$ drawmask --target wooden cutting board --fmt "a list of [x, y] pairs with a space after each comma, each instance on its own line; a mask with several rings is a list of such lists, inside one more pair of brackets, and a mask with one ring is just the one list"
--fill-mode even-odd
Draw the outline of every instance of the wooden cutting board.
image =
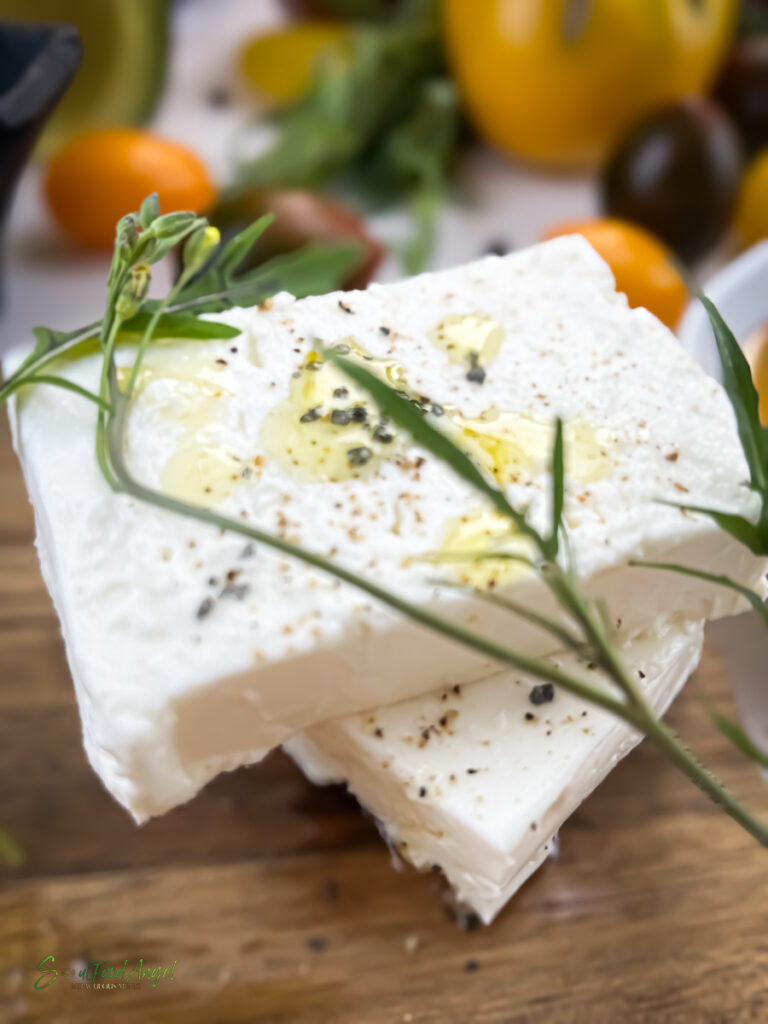
[[[409, 1024], [733, 1024], [768, 1021], [768, 856], [646, 744], [629, 757], [562, 830], [560, 859], [539, 870], [492, 927], [461, 931], [448, 911], [440, 876], [395, 869], [374, 825], [342, 790], [312, 788], [286, 758], [276, 753], [262, 764], [218, 778], [193, 802], [138, 830], [102, 788], [80, 746], [79, 723], [56, 619], [39, 574], [30, 508], [4, 423], [0, 427], [0, 819], [25, 849], [26, 863], [16, 873], [0, 867], [0, 1021], [167, 1024]], [[704, 690], [728, 706], [726, 683], [712, 649], [671, 717], [699, 753], [751, 804], [768, 816], [768, 787], [708, 726], [694, 695]], [[173, 978], [126, 989], [90, 989], [66, 976], [92, 960], [135, 967], [140, 956], [145, 966], [176, 963]], [[61, 974], [48, 988], [36, 990], [37, 964], [51, 954]]]

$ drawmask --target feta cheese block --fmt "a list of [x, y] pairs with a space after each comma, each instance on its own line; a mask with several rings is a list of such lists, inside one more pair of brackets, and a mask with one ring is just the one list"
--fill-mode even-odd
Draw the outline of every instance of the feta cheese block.
[[[344, 781], [363, 806], [378, 819], [382, 833], [400, 855], [420, 869], [439, 865], [459, 899], [488, 923], [556, 847], [556, 834], [563, 823], [640, 738], [626, 723], [560, 690], [549, 701], [533, 705], [530, 698], [537, 680], [507, 672], [479, 682], [321, 724], [290, 740], [285, 747], [311, 780], [319, 783]], [[662, 713], [698, 664], [703, 637], [703, 623], [661, 623], [655, 630], [626, 643], [622, 653], [652, 706]], [[593, 681], [595, 675], [570, 655], [557, 659], [557, 663]]]
[[[147, 485], [261, 528], [330, 558], [402, 597], [531, 653], [549, 653], [553, 640], [477, 598], [471, 587], [494, 586], [541, 610], [553, 610], [544, 587], [515, 561], [472, 560], [491, 545], [521, 551], [520, 538], [449, 468], [410, 443], [334, 365], [321, 360], [322, 346], [339, 346], [405, 393], [448, 431], [543, 529], [549, 514], [549, 455], [555, 414], [565, 418], [568, 482], [566, 516], [577, 569], [593, 592], [604, 596], [628, 637], [683, 609], [691, 619], [725, 615], [742, 607], [734, 593], [688, 578], [627, 567], [628, 558], [672, 559], [756, 585], [766, 566], [708, 520], [661, 502], [707, 503], [749, 515], [756, 507], [727, 398], [648, 311], [629, 309], [607, 266], [582, 238], [570, 236], [515, 254], [358, 292], [296, 300], [281, 294], [264, 309], [234, 310], [220, 316], [243, 333], [230, 341], [158, 343], [148, 353], [126, 428], [125, 455], [133, 474]], [[75, 394], [43, 386], [26, 390], [11, 406], [13, 434], [35, 509], [41, 566], [59, 613], [80, 709], [86, 753], [110, 792], [140, 821], [188, 799], [217, 772], [257, 760], [291, 735], [317, 722], [489, 675], [498, 665], [388, 610], [354, 587], [263, 546], [109, 490], [94, 459], [94, 407]], [[91, 354], [57, 368], [82, 386], [96, 388], [100, 358]], [[436, 576], [471, 585], [462, 591], [434, 585]], [[130, 364], [134, 352], [120, 345], [119, 361]]]

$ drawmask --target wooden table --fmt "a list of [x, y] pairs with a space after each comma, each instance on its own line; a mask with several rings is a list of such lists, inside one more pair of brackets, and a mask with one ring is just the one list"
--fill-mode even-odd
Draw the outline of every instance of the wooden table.
[[[112, 1023], [405, 1024], [733, 1024], [768, 1021], [768, 856], [646, 745], [624, 762], [563, 829], [560, 859], [539, 871], [491, 928], [461, 931], [447, 912], [440, 877], [395, 870], [374, 826], [342, 790], [312, 788], [286, 758], [276, 753], [264, 763], [217, 779], [193, 802], [138, 830], [102, 788], [82, 753], [76, 708], [54, 613], [38, 572], [30, 510], [4, 422], [0, 428], [0, 820], [23, 846], [27, 861], [17, 873], [0, 868], [0, 1021]], [[674, 723], [750, 803], [768, 815], [768, 791], [755, 773], [710, 730], [693, 695], [702, 689], [725, 701], [725, 683], [715, 653], [711, 652], [674, 712]], [[51, 953], [57, 969], [80, 969], [87, 961], [176, 963], [174, 979], [132, 990], [88, 990], [63, 975], [41, 992], [33, 988], [39, 962]]]

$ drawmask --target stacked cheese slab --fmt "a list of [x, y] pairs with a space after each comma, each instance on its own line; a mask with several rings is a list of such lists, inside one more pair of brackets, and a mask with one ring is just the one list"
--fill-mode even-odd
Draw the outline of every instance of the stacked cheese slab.
[[[539, 685], [535, 678], [505, 672], [485, 680], [318, 725], [287, 742], [287, 750], [313, 782], [344, 782], [379, 822], [384, 836], [402, 858], [420, 868], [440, 867], [461, 903], [475, 911], [487, 924], [543, 861], [555, 851], [558, 828], [641, 737], [624, 723], [570, 695]], [[698, 664], [704, 630], [701, 622], [667, 622], [623, 645], [622, 654], [651, 707], [663, 713]], [[572, 656], [553, 659], [558, 665], [594, 684], [594, 673]]]
[[[697, 622], [740, 610], [734, 593], [690, 578], [628, 567], [632, 558], [675, 561], [760, 587], [766, 566], [708, 520], [669, 503], [708, 504], [750, 516], [756, 506], [727, 398], [649, 312], [629, 309], [608, 268], [582, 238], [573, 237], [400, 283], [297, 301], [283, 294], [263, 308], [221, 314], [243, 333], [231, 341], [156, 344], [147, 357], [127, 426], [126, 457], [133, 473], [147, 485], [251, 524], [328, 558], [404, 598], [533, 655], [555, 654], [553, 638], [480, 599], [475, 589], [489, 587], [552, 615], [559, 613], [539, 579], [512, 560], [475, 560], [492, 547], [525, 554], [526, 544], [444, 465], [409, 441], [321, 352], [335, 345], [403, 392], [452, 437], [541, 529], [549, 520], [552, 419], [566, 421], [569, 548], [586, 589], [606, 599], [631, 658], [648, 662], [648, 694], [664, 706], [696, 659]], [[541, 751], [517, 712], [499, 706], [514, 694], [524, 704], [529, 681], [497, 675], [499, 665], [394, 613], [358, 589], [272, 549], [110, 491], [94, 462], [94, 408], [71, 393], [41, 387], [24, 392], [11, 406], [13, 435], [34, 504], [42, 569], [59, 613], [81, 712], [86, 753], [109, 790], [140, 822], [189, 799], [217, 772], [247, 763], [303, 732], [291, 747], [312, 774], [348, 778], [394, 837], [437, 810], [406, 781], [421, 775], [397, 746], [446, 691], [458, 686], [472, 710], [452, 706], [461, 727], [412, 753], [428, 776], [442, 777], [438, 749], [488, 731], [489, 747], [511, 749], [455, 791], [455, 802], [442, 810], [448, 836], [472, 800], [518, 786], [516, 775], [552, 746], [556, 811], [523, 809], [539, 841], [624, 749], [630, 738], [596, 715], [575, 747], [558, 718]], [[507, 866], [489, 877], [488, 915], [543, 850], [530, 842], [514, 851], [512, 818], [504, 835], [474, 833], [478, 850], [495, 849]], [[59, 369], [84, 387], [96, 387], [100, 358], [88, 355]], [[356, 716], [370, 711], [394, 718], [379, 748]], [[473, 870], [458, 859], [450, 877]], [[568, 707], [559, 693], [549, 711]], [[471, 885], [456, 884], [472, 900]]]

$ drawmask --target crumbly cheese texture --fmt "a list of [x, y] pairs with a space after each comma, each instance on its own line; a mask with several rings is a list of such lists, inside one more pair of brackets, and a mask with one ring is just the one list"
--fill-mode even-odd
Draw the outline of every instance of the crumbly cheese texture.
[[[532, 607], [553, 610], [543, 587], [513, 563], [495, 561], [481, 577], [458, 556], [497, 542], [517, 551], [517, 539], [450, 470], [393, 430], [351, 385], [319, 360], [323, 346], [342, 345], [436, 418], [543, 528], [549, 517], [548, 455], [554, 416], [564, 417], [569, 455], [566, 517], [577, 569], [593, 591], [605, 597], [626, 636], [683, 609], [691, 619], [729, 614], [740, 606], [732, 592], [687, 578], [626, 567], [630, 557], [675, 560], [757, 585], [765, 566], [707, 520], [661, 503], [713, 504], [749, 515], [756, 506], [727, 398], [648, 311], [629, 309], [607, 266], [581, 237], [570, 236], [512, 255], [387, 285], [297, 301], [278, 295], [268, 309], [234, 310], [220, 316], [243, 332], [234, 340], [155, 345], [147, 358], [127, 427], [126, 460], [140, 481], [252, 524], [324, 555], [412, 601], [532, 653], [552, 651], [551, 639], [464, 591], [436, 587], [434, 577], [511, 589]], [[242, 538], [109, 491], [94, 459], [94, 408], [76, 395], [43, 386], [28, 391], [11, 405], [12, 428], [36, 514], [41, 567], [59, 613], [81, 712], [86, 752], [108, 789], [140, 821], [186, 800], [219, 771], [257, 760], [292, 734], [317, 722], [489, 675], [498, 666], [378, 605], [358, 589]], [[100, 359], [92, 356], [65, 364], [62, 373], [95, 389]]]
[[[459, 899], [488, 924], [533, 872], [556, 848], [556, 834], [563, 823], [641, 737], [624, 723], [566, 693], [556, 691], [553, 700], [535, 705], [530, 699], [536, 679], [505, 672], [490, 679], [316, 726], [288, 742], [287, 749], [313, 782], [344, 781], [366, 809], [378, 818], [383, 836], [404, 859], [424, 870], [439, 865]], [[621, 653], [650, 704], [662, 713], [699, 663], [703, 632], [703, 623], [667, 623], [625, 645]], [[596, 676], [570, 655], [557, 663], [593, 683]]]

